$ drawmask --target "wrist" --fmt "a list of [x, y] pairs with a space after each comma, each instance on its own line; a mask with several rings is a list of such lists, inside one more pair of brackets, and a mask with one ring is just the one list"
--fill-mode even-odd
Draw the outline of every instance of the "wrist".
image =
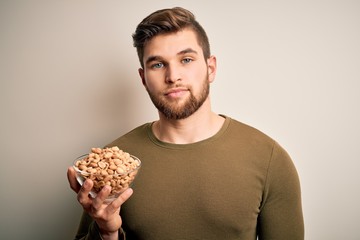
[[120, 234], [120, 230], [122, 230], [121, 228], [117, 231], [106, 231], [100, 228], [96, 222], [95, 223], [95, 228], [100, 236], [100, 239], [103, 240], [116, 240], [121, 239], [123, 238], [119, 238]]
[[117, 232], [111, 233], [112, 234], [106, 233], [102, 234], [100, 231], [100, 233], [102, 240], [114, 240], [112, 239], [121, 240], [126, 240], [125, 235], [125, 234], [122, 229], [121, 227]]
[[116, 240], [120, 239], [118, 237], [118, 231], [114, 232], [102, 232], [100, 229], [100, 233], [102, 240]]

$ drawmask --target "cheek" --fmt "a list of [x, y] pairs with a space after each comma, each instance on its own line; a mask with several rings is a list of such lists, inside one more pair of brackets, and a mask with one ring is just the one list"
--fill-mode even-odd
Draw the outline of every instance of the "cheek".
[[144, 85], [147, 90], [153, 92], [160, 88], [161, 86], [161, 81], [160, 77], [155, 75], [156, 74], [149, 74], [145, 75], [145, 83]]
[[194, 71], [192, 71], [192, 74], [191, 79], [195, 79], [197, 83], [198, 86], [202, 85], [204, 81], [209, 81], [210, 79], [208, 77], [208, 70], [206, 66], [197, 66], [197, 69], [194, 69]]
[[147, 86], [151, 86], [153, 84], [154, 74], [148, 73], [149, 72], [144, 72], [144, 82], [146, 85]]

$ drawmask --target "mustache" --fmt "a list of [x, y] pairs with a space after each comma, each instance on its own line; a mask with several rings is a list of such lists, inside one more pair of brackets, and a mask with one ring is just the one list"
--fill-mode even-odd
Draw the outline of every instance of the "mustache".
[[189, 88], [189, 86], [179, 83], [174, 84], [168, 85], [167, 89], [180, 88]]
[[178, 91], [182, 91], [187, 90], [185, 91], [190, 91], [191, 89], [190, 87], [182, 84], [173, 84], [175, 85], [168, 86], [163, 92], [165, 95], [169, 93]]

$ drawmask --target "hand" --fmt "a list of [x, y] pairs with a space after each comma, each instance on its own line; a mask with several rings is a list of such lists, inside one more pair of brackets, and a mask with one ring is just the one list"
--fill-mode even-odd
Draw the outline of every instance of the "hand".
[[108, 204], [104, 202], [108, 195], [110, 194], [111, 188], [110, 186], [104, 186], [95, 198], [90, 197], [89, 193], [93, 186], [93, 182], [88, 178], [81, 187], [76, 180], [76, 175], [75, 171], [73, 167], [69, 167], [67, 173], [68, 179], [70, 186], [77, 194], [77, 198], [78, 202], [82, 205], [83, 209], [95, 220], [98, 225], [103, 238], [104, 239], [118, 239], [118, 231], [122, 224], [120, 213], [120, 208], [123, 203], [132, 195], [133, 191], [131, 188], [129, 188], [123, 192], [120, 196], [110, 203]]

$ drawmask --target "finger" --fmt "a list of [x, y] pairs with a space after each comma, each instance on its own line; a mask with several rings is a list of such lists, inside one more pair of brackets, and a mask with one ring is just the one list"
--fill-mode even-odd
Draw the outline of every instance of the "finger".
[[111, 191], [111, 187], [107, 185], [105, 185], [101, 190], [101, 191], [97, 193], [97, 195], [93, 200], [93, 201], [92, 205], [93, 209], [97, 210], [101, 208], [102, 204], [104, 204], [106, 199], [109, 195]]
[[69, 184], [72, 190], [76, 192], [77, 193], [79, 192], [80, 188], [80, 186], [76, 179], [76, 173], [73, 167], [69, 167], [67, 171], [67, 176]]
[[130, 198], [133, 193], [133, 189], [132, 188], [128, 188], [116, 199], [107, 206], [106, 210], [108, 213], [112, 213], [116, 212], [120, 208], [122, 204]]
[[84, 207], [82, 208], [88, 209], [91, 204], [92, 200], [89, 196], [89, 194], [93, 186], [93, 182], [89, 179], [87, 179], [83, 184], [80, 189], [78, 193], [77, 198], [78, 202]]

